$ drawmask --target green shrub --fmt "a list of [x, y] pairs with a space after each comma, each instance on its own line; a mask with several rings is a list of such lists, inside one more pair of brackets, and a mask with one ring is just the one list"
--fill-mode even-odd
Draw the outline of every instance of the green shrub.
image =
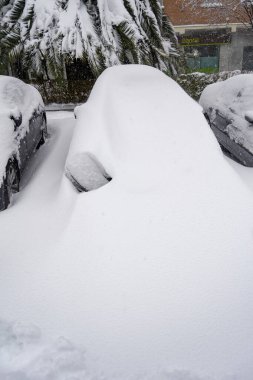
[[69, 81], [65, 80], [59, 81], [54, 80], [37, 82], [33, 81], [31, 84], [38, 89], [43, 99], [45, 104], [58, 103], [72, 103], [76, 104], [85, 102], [87, 100], [90, 93], [93, 87], [95, 80], [91, 79], [92, 80], [77, 80]]
[[230, 77], [241, 74], [241, 70], [237, 70], [235, 71], [231, 71], [209, 74], [202, 73], [196, 72], [188, 74], [183, 74], [179, 75], [176, 79], [177, 81], [181, 86], [193, 99], [198, 100], [199, 100], [201, 94], [205, 87], [210, 84], [220, 81], [224, 81]]
[[[54, 80], [46, 81], [33, 81], [31, 84], [37, 88], [41, 94], [45, 103], [45, 104], [58, 103], [71, 103], [75, 104], [84, 102], [87, 100], [96, 80], [94, 79], [87, 80], [77, 80], [69, 81], [65, 80], [59, 81]], [[182, 74], [175, 78], [181, 87], [194, 99], [198, 101], [202, 92], [207, 85], [214, 83], [218, 81], [223, 81], [230, 77], [241, 74], [241, 70], [237, 70], [235, 71], [209, 74], [196, 72], [187, 74]]]

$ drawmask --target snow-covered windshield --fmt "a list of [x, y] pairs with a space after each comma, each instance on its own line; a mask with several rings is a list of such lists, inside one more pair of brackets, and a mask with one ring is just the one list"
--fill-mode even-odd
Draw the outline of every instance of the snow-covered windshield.
[[231, 116], [233, 114], [244, 117], [245, 113], [249, 111], [253, 111], [253, 74], [243, 74], [230, 78], [223, 82], [218, 82], [208, 86], [204, 91], [200, 99], [200, 103], [203, 107], [205, 109], [211, 108], [219, 110], [223, 115], [227, 115]]
[[223, 82], [217, 82], [206, 87], [201, 96], [200, 103], [204, 110], [208, 115], [211, 123], [215, 120], [217, 112], [227, 120], [227, 124], [226, 131], [230, 138], [244, 147], [252, 153], [253, 153], [253, 130], [252, 126], [253, 114], [253, 74], [243, 74], [228, 79]]
[[0, 110], [5, 113], [18, 118], [21, 112], [22, 116], [22, 121], [23, 125], [26, 125], [35, 110], [40, 108], [44, 106], [43, 101], [38, 91], [32, 86], [26, 84], [20, 80], [16, 78], [4, 76], [0, 76]]

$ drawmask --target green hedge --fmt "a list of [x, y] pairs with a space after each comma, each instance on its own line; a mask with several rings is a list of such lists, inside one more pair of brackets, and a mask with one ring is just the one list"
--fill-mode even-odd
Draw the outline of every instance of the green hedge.
[[49, 80], [51, 81], [35, 82], [29, 83], [38, 89], [43, 99], [45, 104], [58, 103], [82, 103], [86, 101], [93, 87], [95, 80], [86, 80], [68, 81], [62, 80], [64, 81], [59, 81]]
[[[53, 81], [55, 80], [36, 82], [30, 83], [37, 88], [41, 94], [46, 105], [53, 103], [82, 103], [86, 101], [94, 85], [95, 81], [94, 79], [88, 80], [64, 81]], [[225, 80], [230, 77], [241, 74], [241, 70], [235, 70], [237, 71], [208, 74], [198, 72], [186, 74], [182, 74], [176, 78], [177, 81], [182, 87], [193, 99], [198, 100], [202, 92], [206, 86], [212, 83]]]
[[181, 86], [190, 96], [196, 100], [199, 100], [201, 94], [205, 87], [210, 84], [220, 81], [223, 81], [233, 76], [241, 74], [241, 70], [235, 70], [237, 71], [223, 72], [211, 74], [200, 73], [198, 72], [187, 74], [181, 74], [177, 79], [177, 81]]

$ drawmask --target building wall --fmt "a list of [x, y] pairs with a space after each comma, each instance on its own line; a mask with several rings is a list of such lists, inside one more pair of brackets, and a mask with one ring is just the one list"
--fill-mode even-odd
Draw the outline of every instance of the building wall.
[[[209, 7], [207, 7], [207, 1], [193, 0], [198, 5], [192, 6], [186, 4], [189, 4], [191, 0], [163, 0], [163, 3], [165, 12], [169, 17], [174, 25], [190, 25], [209, 24], [213, 24], [236, 23], [240, 22], [242, 9], [241, 7], [241, 3], [239, 0], [223, 0], [222, 2], [223, 6], [216, 6], [220, 1], [215, 0], [215, 6], [210, 6], [211, 1], [208, 1]], [[233, 3], [231, 6], [231, 1]]]
[[[197, 50], [201, 48], [210, 46], [211, 50], [215, 45], [218, 51], [219, 57], [218, 71], [248, 70], [253, 71], [253, 30], [247, 29], [243, 27], [239, 27], [234, 33], [230, 28], [226, 29], [231, 31], [231, 37], [227, 43], [220, 43], [214, 40], [209, 43], [198, 45], [188, 45]], [[247, 62], [247, 69], [245, 69], [245, 64], [246, 58], [245, 53], [245, 49], [249, 49], [252, 50], [252, 54], [249, 57], [249, 62]], [[196, 33], [196, 30], [192, 29], [188, 29], [184, 35], [184, 36], [188, 36], [192, 32]], [[197, 32], [199, 34], [203, 33], [204, 29], [198, 29]], [[188, 46], [184, 46], [184, 49], [187, 53]], [[212, 28], [214, 29], [210, 29], [210, 33], [216, 29]]]
[[[238, 70], [236, 69], [242, 70], [244, 65], [243, 66], [244, 48], [247, 47], [253, 47], [253, 31], [249, 29], [242, 28], [238, 28], [236, 32], [232, 34], [232, 39], [231, 44], [224, 46], [220, 53], [220, 71], [229, 70], [227, 71]], [[252, 71], [253, 69], [253, 61], [252, 63]]]
[[[202, 36], [205, 31], [212, 36], [213, 32], [217, 30], [226, 29], [231, 34], [231, 38], [227, 41], [220, 41], [214, 37], [212, 41], [201, 42], [199, 46], [193, 43], [192, 50], [196, 45], [196, 51], [201, 51], [206, 43], [206, 51], [210, 45], [210, 52], [212, 50], [211, 46], [215, 45], [219, 56], [219, 71], [223, 71], [242, 70], [245, 66], [245, 49], [252, 50], [248, 55], [248, 67], [253, 70], [253, 28], [247, 28], [241, 23], [244, 19], [242, 13], [241, 2], [237, 0], [233, 1], [233, 6], [231, 6], [231, 0], [222, 0], [223, 6], [204, 7], [205, 1], [197, 0], [199, 5], [194, 8], [184, 6], [186, 0], [163, 0], [165, 12], [171, 20], [174, 26], [176, 31], [179, 36], [188, 36], [192, 34], [194, 36]], [[184, 46], [185, 52], [190, 50], [191, 42], [186, 49]], [[179, 40], [183, 44], [184, 39], [180, 38]], [[216, 0], [214, 2], [217, 6], [218, 1]], [[235, 7], [236, 11], [230, 12]], [[209, 5], [212, 0], [208, 0]]]

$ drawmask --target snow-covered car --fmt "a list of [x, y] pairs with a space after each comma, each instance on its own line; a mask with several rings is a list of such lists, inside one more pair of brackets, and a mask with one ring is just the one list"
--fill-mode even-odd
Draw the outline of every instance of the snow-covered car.
[[19, 192], [19, 184], [21, 175], [29, 159], [34, 151], [45, 142], [47, 131], [47, 126], [46, 115], [43, 101], [38, 91], [32, 86], [27, 84], [16, 78], [5, 76], [0, 76], [0, 211], [4, 210], [9, 206], [12, 193]]
[[223, 82], [218, 82], [207, 86], [201, 95], [200, 102], [206, 117], [214, 133], [224, 152], [243, 165], [253, 167], [253, 74], [242, 74], [228, 79]]
[[[66, 207], [66, 221], [58, 247], [53, 247], [50, 278], [46, 264], [48, 295], [44, 297], [51, 306], [51, 321], [47, 325], [64, 326], [68, 336], [76, 336], [76, 341], [83, 342], [90, 357], [96, 358], [94, 367], [107, 379], [223, 379], [234, 376], [240, 380], [253, 379], [252, 355], [253, 345], [252, 329], [253, 305], [249, 298], [252, 287], [252, 197], [226, 159], [203, 114], [201, 106], [187, 95], [177, 83], [160, 71], [146, 66], [125, 65], [108, 68], [98, 79], [87, 102], [76, 109], [76, 124], [66, 163], [67, 174], [80, 190], [99, 189], [78, 194], [66, 178], [61, 181], [61, 193], [62, 206], [58, 214], [63, 215], [62, 209]], [[66, 322], [76, 315], [75, 324]], [[42, 282], [43, 274], [38, 281], [38, 288]], [[30, 313], [31, 302], [27, 306]]]

